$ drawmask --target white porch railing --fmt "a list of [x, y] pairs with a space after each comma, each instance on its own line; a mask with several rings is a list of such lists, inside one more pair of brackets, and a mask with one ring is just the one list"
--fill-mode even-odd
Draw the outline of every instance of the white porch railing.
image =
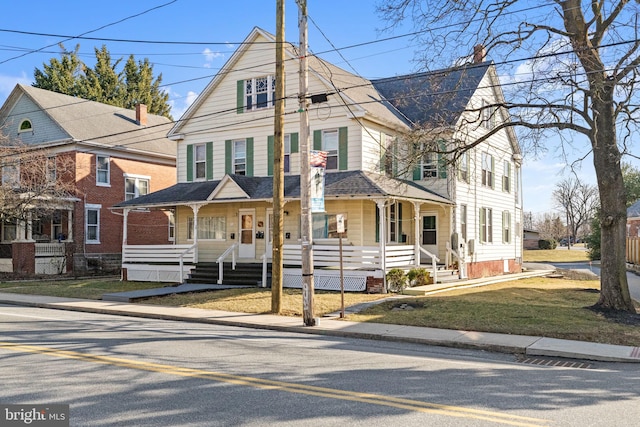
[[219, 271], [217, 284], [223, 284], [223, 264], [225, 259], [230, 255], [232, 256], [232, 269], [235, 270], [236, 266], [236, 250], [239, 246], [239, 243], [236, 242], [225, 251], [221, 256], [217, 258], [218, 267]]
[[465, 261], [461, 258], [457, 252], [451, 248], [451, 244], [447, 240], [446, 244], [447, 256], [448, 263], [449, 265], [451, 256], [455, 257], [458, 263], [459, 278], [462, 279], [466, 278], [466, 268]]
[[420, 251], [431, 258], [432, 267], [433, 283], [437, 283], [437, 264], [440, 260], [438, 257], [425, 249], [421, 247], [420, 246]]
[[[347, 269], [380, 269], [380, 252], [378, 247], [352, 246], [343, 246], [343, 267]], [[313, 245], [313, 261], [314, 267], [340, 267], [340, 254], [337, 245]], [[302, 253], [300, 245], [283, 245], [283, 263], [287, 265], [295, 265], [297, 266], [302, 264]]]
[[[124, 245], [122, 253], [122, 267], [128, 269], [155, 273], [155, 281], [173, 281], [182, 282], [185, 277], [185, 264], [196, 264], [198, 259], [197, 244], [191, 245]], [[160, 277], [161, 272], [166, 277]], [[147, 276], [147, 280], [151, 279]]]
[[35, 257], [50, 257], [65, 256], [65, 243], [60, 243], [54, 242], [56, 243], [35, 243]]

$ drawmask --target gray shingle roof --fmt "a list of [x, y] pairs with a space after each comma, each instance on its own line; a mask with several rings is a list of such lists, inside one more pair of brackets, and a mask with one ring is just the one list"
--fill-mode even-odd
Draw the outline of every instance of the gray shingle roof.
[[628, 208], [627, 209], [627, 218], [636, 218], [640, 217], [640, 200], [638, 200]]
[[487, 62], [476, 64], [468, 64], [458, 67], [435, 71], [380, 79], [372, 81], [373, 86], [383, 95], [386, 100], [404, 115], [412, 124], [426, 124], [434, 126], [450, 126], [455, 124], [492, 63]]
[[88, 141], [121, 149], [141, 152], [154, 153], [166, 156], [176, 157], [176, 143], [165, 137], [173, 124], [168, 118], [151, 114], [147, 114], [147, 126], [141, 126], [137, 124], [135, 111], [66, 95], [26, 85], [19, 85], [15, 88], [24, 92], [72, 138], [78, 141]]
[[[426, 189], [410, 181], [403, 181], [376, 174], [359, 171], [325, 173], [325, 198], [338, 198], [342, 196], [347, 196], [351, 198], [380, 198], [393, 197], [429, 201], [444, 204], [453, 204], [448, 198]], [[192, 203], [204, 203], [222, 181], [206, 181], [200, 182], [180, 183], [166, 189], [117, 204], [114, 208], [141, 208], [148, 207], [182, 205]], [[230, 179], [234, 182], [253, 200], [264, 200], [273, 198], [273, 177], [251, 177], [236, 175], [229, 175]], [[296, 175], [286, 175], [284, 182], [284, 188], [285, 198], [296, 199], [300, 198], [300, 177]]]

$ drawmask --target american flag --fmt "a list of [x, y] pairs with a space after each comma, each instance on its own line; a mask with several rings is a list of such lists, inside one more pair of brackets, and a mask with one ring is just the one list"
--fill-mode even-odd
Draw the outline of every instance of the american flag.
[[327, 168], [326, 167], [327, 153], [326, 151], [310, 150], [310, 166], [315, 167]]

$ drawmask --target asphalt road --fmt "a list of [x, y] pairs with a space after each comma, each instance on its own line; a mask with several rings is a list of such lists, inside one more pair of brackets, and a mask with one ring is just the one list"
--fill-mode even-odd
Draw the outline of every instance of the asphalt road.
[[515, 356], [485, 352], [230, 327], [0, 305], [0, 403], [63, 403], [71, 405], [71, 426], [370, 426], [485, 426], [508, 425], [529, 426], [554, 425], [571, 426], [636, 425], [640, 415], [640, 372], [636, 364], [591, 363], [589, 369], [518, 361]]
[[[589, 270], [598, 275], [600, 275], [600, 268], [598, 263], [580, 262], [574, 263], [557, 263], [551, 264], [558, 268], [568, 269]], [[633, 299], [640, 302], [640, 276], [632, 272], [627, 272], [627, 278], [629, 289], [630, 294]]]

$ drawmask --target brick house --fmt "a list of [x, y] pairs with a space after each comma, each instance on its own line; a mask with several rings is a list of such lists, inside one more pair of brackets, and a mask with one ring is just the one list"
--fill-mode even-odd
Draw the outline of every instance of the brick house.
[[[52, 162], [54, 179], [71, 181], [68, 197], [60, 197], [54, 210], [49, 209], [45, 216], [39, 215], [37, 203], [33, 207], [33, 213], [23, 220], [5, 219], [0, 226], [0, 271], [24, 274], [47, 274], [107, 269], [119, 269], [122, 247], [123, 216], [110, 209], [114, 204], [169, 187], [176, 182], [175, 164], [176, 143], [165, 137], [172, 124], [169, 119], [147, 113], [145, 105], [139, 105], [135, 111], [69, 96], [25, 85], [17, 85], [0, 109], [0, 124], [4, 138], [11, 144], [41, 147]], [[129, 241], [138, 244], [167, 244], [173, 240], [173, 221], [171, 212], [152, 212], [138, 211], [128, 217]], [[65, 170], [56, 177], [55, 168], [64, 159], [66, 163]], [[8, 175], [6, 163], [3, 167], [3, 186]]]

